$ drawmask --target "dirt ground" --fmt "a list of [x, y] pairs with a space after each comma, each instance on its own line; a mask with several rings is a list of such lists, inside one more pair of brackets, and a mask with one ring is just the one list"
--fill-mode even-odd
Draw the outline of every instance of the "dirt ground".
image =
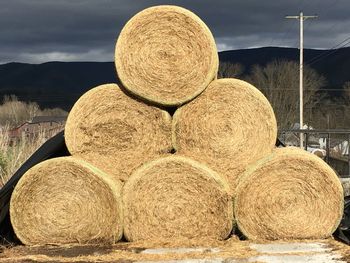
[[170, 243], [165, 242], [161, 244], [149, 242], [145, 243], [118, 243], [114, 245], [69, 245], [55, 246], [51, 245], [45, 246], [22, 246], [2, 247], [0, 253], [0, 262], [78, 262], [147, 262], [157, 261], [160, 262], [237, 262], [241, 263], [248, 262], [281, 262], [281, 258], [285, 262], [350, 262], [350, 247], [332, 239], [325, 240], [299, 241], [282, 241], [256, 244], [246, 241], [240, 241], [234, 238], [229, 240], [221, 242], [190, 242], [178, 244]]

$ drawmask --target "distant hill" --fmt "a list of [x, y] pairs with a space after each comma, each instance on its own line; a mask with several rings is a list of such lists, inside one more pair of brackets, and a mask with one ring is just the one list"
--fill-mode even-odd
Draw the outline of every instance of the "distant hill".
[[[43, 107], [60, 107], [68, 111], [77, 99], [85, 92], [91, 88], [100, 84], [106, 83], [117, 82], [117, 79], [113, 62], [48, 62], [41, 64], [11, 63], [0, 65], [0, 97], [10, 94], [14, 94], [24, 101], [36, 101]], [[311, 66], [315, 69], [327, 79], [329, 88], [341, 88], [343, 83], [350, 80], [350, 48], [343, 48], [336, 51], [306, 49], [304, 52], [304, 61], [307, 62], [318, 56], [324, 56], [323, 58], [315, 61]], [[291, 48], [265, 47], [267, 48], [259, 48], [219, 52], [220, 61], [244, 64], [245, 70], [244, 74], [248, 74], [253, 64], [264, 65], [271, 61], [278, 59], [283, 59], [299, 61], [299, 50]]]
[[41, 107], [60, 107], [68, 111], [77, 99], [86, 91], [100, 84], [116, 82], [117, 80], [113, 62], [48, 62], [40, 64], [11, 63], [0, 65], [0, 97], [9, 94], [16, 94], [21, 100], [38, 102]]
[[[345, 82], [350, 80], [350, 47], [346, 48], [342, 48], [337, 50], [326, 50], [304, 49], [304, 63], [312, 62], [310, 66], [316, 70], [327, 79], [329, 88], [341, 88], [344, 83]], [[244, 73], [245, 74], [249, 73], [251, 66], [255, 64], [264, 65], [271, 61], [281, 59], [292, 60], [299, 63], [299, 49], [293, 48], [264, 47], [266, 48], [245, 49], [241, 50], [225, 51], [219, 53], [220, 61], [238, 62], [245, 66], [246, 69]]]

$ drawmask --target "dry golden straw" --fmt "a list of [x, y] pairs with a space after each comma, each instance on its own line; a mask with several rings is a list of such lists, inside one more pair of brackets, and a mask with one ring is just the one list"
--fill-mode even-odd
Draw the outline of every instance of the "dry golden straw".
[[165, 240], [178, 243], [180, 240], [205, 238], [221, 240], [227, 238], [233, 228], [233, 206], [232, 199], [228, 192], [228, 184], [223, 178], [205, 166], [188, 158], [177, 156], [169, 156], [149, 162], [136, 170], [126, 183], [123, 189], [124, 219], [124, 235], [129, 241], [152, 240]]
[[122, 214], [121, 191], [121, 182], [108, 176], [86, 162], [70, 157], [61, 157], [42, 162], [26, 172], [17, 185], [11, 197], [10, 210], [11, 222], [17, 237], [26, 245], [34, 245], [76, 243], [114, 243], [122, 237]]
[[303, 150], [292, 148], [278, 148], [270, 155], [248, 168], [247, 172], [243, 175], [237, 189], [234, 209], [238, 227], [247, 238], [254, 240], [261, 239], [265, 240], [288, 239], [313, 239], [330, 237], [339, 224], [343, 213], [343, 190], [340, 182], [334, 171], [323, 161], [318, 157]]
[[140, 12], [130, 19], [122, 30], [116, 43], [115, 58], [115, 64], [119, 78], [125, 87], [131, 92], [142, 98], [155, 103], [168, 106], [183, 104], [201, 93], [216, 76], [218, 71], [218, 55], [214, 39], [210, 31], [201, 19], [191, 12], [181, 7], [164, 5], [149, 8]]
[[171, 151], [171, 117], [166, 111], [145, 104], [129, 97], [115, 84], [105, 84], [92, 89], [83, 95], [75, 104], [69, 114], [65, 128], [65, 138], [67, 146], [71, 154], [87, 161], [102, 170], [110, 174], [123, 181], [127, 179], [133, 170], [143, 163], [158, 156]]
[[276, 121], [272, 107], [262, 93], [248, 83], [237, 79], [220, 79], [212, 82], [206, 90], [196, 99], [178, 109], [175, 114], [173, 120], [173, 144], [178, 153], [187, 156], [204, 163], [218, 172], [228, 177], [232, 192], [236, 188], [238, 176], [245, 168], [249, 164], [261, 158], [273, 150], [277, 134], [277, 128]]

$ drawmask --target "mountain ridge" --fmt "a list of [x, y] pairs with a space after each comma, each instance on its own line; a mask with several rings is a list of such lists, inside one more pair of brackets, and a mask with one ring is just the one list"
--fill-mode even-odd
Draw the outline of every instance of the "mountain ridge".
[[[4, 64], [0, 64], [0, 96], [13, 94], [25, 101], [37, 101], [41, 107], [60, 107], [68, 111], [77, 99], [85, 92], [93, 87], [106, 83], [118, 82], [114, 62], [66, 62], [52, 61], [39, 64], [12, 62]], [[328, 82], [327, 88], [339, 90], [346, 81], [350, 81], [350, 74], [347, 72], [350, 67], [350, 47], [334, 50], [304, 49], [304, 59], [306, 66], [311, 60], [311, 67], [326, 78]], [[290, 60], [299, 62], [299, 49], [295, 48], [269, 47], [256, 48], [235, 50], [219, 52], [220, 62], [240, 63], [244, 66], [244, 70], [243, 74], [248, 74], [254, 64], [262, 65], [262, 66], [274, 60]], [[322, 59], [315, 59], [313, 64], [312, 59], [318, 57]]]

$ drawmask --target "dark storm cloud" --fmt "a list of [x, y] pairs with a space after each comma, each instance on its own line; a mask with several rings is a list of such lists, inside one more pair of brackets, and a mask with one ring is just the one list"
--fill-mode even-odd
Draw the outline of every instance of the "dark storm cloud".
[[267, 46], [298, 46], [298, 21], [293, 19], [284, 19], [285, 15], [297, 15], [301, 9], [307, 15], [319, 14], [319, 19], [305, 22], [305, 46], [315, 48], [329, 48], [348, 37], [350, 25], [350, 0], [286, 0], [282, 1], [268, 0], [247, 0], [243, 1], [227, 0], [197, 0], [191, 1], [133, 0], [44, 0], [0, 0], [0, 63], [11, 61], [31, 62], [35, 63], [54, 60], [69, 61], [87, 60], [94, 61], [113, 61], [114, 43], [122, 27], [130, 17], [139, 11], [147, 7], [160, 4], [176, 4], [192, 10], [205, 21], [212, 31], [220, 50]]

